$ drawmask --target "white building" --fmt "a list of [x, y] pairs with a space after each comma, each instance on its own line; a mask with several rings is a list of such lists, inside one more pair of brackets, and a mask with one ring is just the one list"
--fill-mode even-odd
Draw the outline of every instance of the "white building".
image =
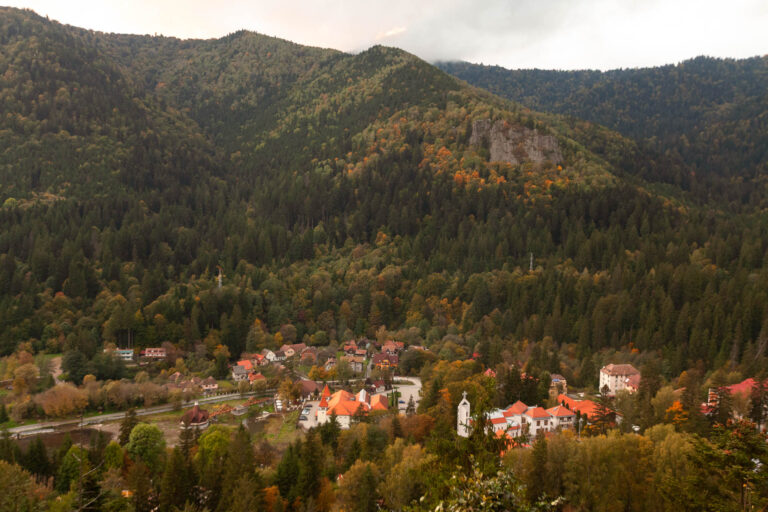
[[467, 393], [463, 391], [463, 400], [459, 403], [457, 411], [457, 432], [459, 436], [465, 437], [469, 437], [470, 429], [470, 404], [466, 397]]
[[609, 364], [601, 368], [599, 375], [599, 389], [601, 393], [607, 388], [607, 394], [614, 397], [618, 391], [627, 390], [631, 392], [637, 391], [641, 376], [639, 371], [630, 364]]

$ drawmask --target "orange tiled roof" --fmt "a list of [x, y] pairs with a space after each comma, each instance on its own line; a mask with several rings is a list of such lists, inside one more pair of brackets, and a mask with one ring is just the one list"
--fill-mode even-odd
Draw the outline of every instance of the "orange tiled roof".
[[528, 409], [528, 405], [519, 400], [503, 412], [505, 416], [517, 415], [525, 413]]
[[562, 406], [556, 406], [546, 410], [547, 412], [553, 416], [558, 417], [564, 417], [575, 416], [574, 412]]
[[536, 419], [549, 418], [550, 416], [548, 412], [544, 408], [536, 406], [538, 407], [533, 407], [528, 409], [525, 414], [530, 417]]

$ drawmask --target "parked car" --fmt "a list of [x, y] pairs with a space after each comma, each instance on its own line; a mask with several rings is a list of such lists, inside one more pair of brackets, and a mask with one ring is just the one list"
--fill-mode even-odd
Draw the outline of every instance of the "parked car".
[[302, 415], [299, 416], [299, 420], [302, 421], [306, 421], [308, 419], [307, 416], [306, 416], [302, 414]]

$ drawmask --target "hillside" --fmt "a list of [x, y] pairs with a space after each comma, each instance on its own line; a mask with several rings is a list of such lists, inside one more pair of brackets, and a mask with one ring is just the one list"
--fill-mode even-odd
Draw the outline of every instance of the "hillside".
[[510, 70], [495, 66], [485, 66], [459, 62], [438, 64], [440, 68], [472, 84], [535, 109], [571, 116], [603, 125], [637, 141], [646, 147], [670, 159], [686, 169], [685, 173], [653, 177], [673, 182], [697, 193], [706, 200], [711, 197], [763, 207], [765, 199], [765, 176], [768, 171], [768, 94], [768, 56], [741, 60], [699, 57], [679, 64], [652, 68], [605, 71], [583, 71]]
[[[761, 363], [764, 349], [766, 225], [761, 213], [725, 215], [718, 204], [693, 204], [686, 189], [666, 177], [680, 172], [664, 156], [595, 123], [535, 111], [471, 87], [401, 50], [377, 46], [357, 55], [306, 47], [245, 31], [208, 41], [100, 34], [54, 23], [23, 10], [1, 9], [0, 95], [3, 99], [0, 220], [0, 352], [9, 354], [21, 344], [33, 351], [76, 351], [91, 359], [107, 341], [152, 346], [167, 341], [209, 357], [221, 342], [233, 356], [292, 338], [319, 345], [386, 332], [428, 345], [445, 360], [461, 359], [478, 350], [489, 366], [540, 343], [548, 355], [536, 364], [588, 383], [593, 354], [633, 348], [666, 356], [668, 376], [701, 361], [707, 368], [729, 361], [750, 368]], [[221, 265], [226, 283], [218, 290], [213, 275]]]

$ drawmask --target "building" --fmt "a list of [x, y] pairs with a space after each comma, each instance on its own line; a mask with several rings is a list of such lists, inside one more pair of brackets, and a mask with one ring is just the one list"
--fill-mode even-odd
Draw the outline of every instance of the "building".
[[462, 437], [469, 437], [470, 429], [470, 404], [467, 398], [467, 393], [463, 392], [463, 397], [457, 408], [457, 434]]
[[245, 381], [248, 377], [249, 370], [244, 367], [240, 365], [236, 365], [232, 367], [232, 377], [235, 382]]
[[380, 353], [374, 355], [372, 359], [372, 363], [376, 368], [388, 370], [397, 368], [399, 361], [399, 357], [396, 355], [390, 355], [386, 353]]
[[387, 399], [386, 395], [370, 395], [364, 388], [356, 395], [344, 390], [331, 394], [326, 384], [321, 394], [321, 398], [316, 415], [318, 425], [322, 425], [331, 420], [334, 415], [341, 428], [347, 429], [351, 426], [353, 417], [357, 414], [366, 414], [377, 411], [387, 411]]
[[204, 429], [208, 427], [209, 423], [209, 415], [208, 411], [200, 408], [198, 402], [195, 402], [193, 408], [184, 413], [180, 421], [180, 427], [183, 429], [191, 428], [198, 429]]
[[132, 362], [134, 359], [134, 353], [133, 349], [118, 349], [114, 352], [120, 359], [126, 362]]
[[[519, 400], [505, 409], [495, 409], [487, 413], [488, 430], [498, 436], [506, 435], [507, 439], [517, 439], [523, 436], [535, 437], [540, 434], [554, 431], [558, 429], [572, 429], [575, 422], [575, 414], [562, 405], [548, 409], [537, 406], [529, 406]], [[463, 437], [468, 437], [471, 430], [470, 405], [465, 392], [457, 410], [457, 434]]]
[[639, 385], [640, 377], [640, 372], [630, 364], [609, 364], [600, 369], [599, 380], [599, 389], [601, 393], [605, 393], [609, 396], [615, 396], [619, 391], [626, 390], [632, 392], [636, 391]]
[[361, 373], [364, 368], [365, 359], [363, 357], [353, 356], [342, 356], [342, 360], [346, 361], [350, 366], [351, 370], [356, 373]]
[[549, 391], [550, 398], [554, 399], [556, 397], [561, 394], [567, 394], [567, 383], [566, 378], [559, 374], [551, 374], [551, 381]]
[[152, 348], [146, 348], [141, 351], [141, 356], [152, 359], [161, 359], [166, 357], [166, 351], [164, 348], [154, 347]]
[[201, 382], [201, 387], [204, 392], [209, 393], [213, 392], [217, 390], [219, 386], [217, 382], [213, 377], [209, 376]]

